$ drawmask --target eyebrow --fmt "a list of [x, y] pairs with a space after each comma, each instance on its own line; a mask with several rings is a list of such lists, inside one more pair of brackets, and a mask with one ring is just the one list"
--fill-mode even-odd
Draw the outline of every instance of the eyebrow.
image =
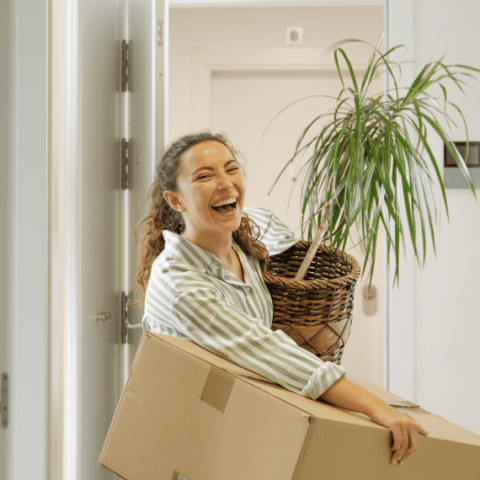
[[[215, 170], [211, 167], [207, 167], [207, 166], [205, 167], [201, 167], [194, 171], [191, 175], [192, 178], [196, 173], [197, 173], [202, 170], [207, 170], [211, 171]], [[238, 164], [238, 163], [235, 159], [231, 159], [225, 163], [224, 168], [225, 168], [233, 162], [234, 163]]]

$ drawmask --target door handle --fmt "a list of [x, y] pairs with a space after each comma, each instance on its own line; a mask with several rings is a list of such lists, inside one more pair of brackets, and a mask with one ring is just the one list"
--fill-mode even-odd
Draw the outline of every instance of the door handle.
[[101, 314], [90, 316], [90, 318], [95, 319], [98, 321], [99, 320], [105, 321], [111, 318], [111, 316], [110, 312], [101, 312]]

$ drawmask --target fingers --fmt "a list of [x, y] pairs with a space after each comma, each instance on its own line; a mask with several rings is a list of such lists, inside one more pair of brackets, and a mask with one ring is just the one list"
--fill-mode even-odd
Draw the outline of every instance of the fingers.
[[391, 463], [401, 465], [415, 452], [419, 449], [419, 440], [418, 435], [428, 435], [428, 432], [407, 413], [403, 412], [397, 412], [400, 416], [390, 423], [387, 424], [392, 433], [392, 449]]
[[392, 426], [392, 432], [394, 440], [393, 442], [392, 451], [394, 452], [391, 458], [391, 463], [396, 464], [400, 458], [402, 458], [409, 445], [409, 437], [408, 430], [404, 422], [400, 425], [396, 426]]
[[417, 431], [417, 430], [414, 426], [410, 429], [409, 436], [410, 440], [410, 444], [409, 448], [405, 451], [404, 455], [400, 458], [399, 463], [401, 466], [411, 454], [418, 450], [419, 446], [418, 436]]
[[408, 452], [410, 453], [405, 453], [405, 455], [399, 460], [398, 464], [401, 465], [406, 461], [406, 459], [414, 452]]
[[423, 427], [419, 426], [420, 427], [419, 429], [419, 433], [425, 436], [429, 435], [428, 434], [428, 433]]
[[396, 451], [392, 457], [392, 463], [396, 463], [398, 460], [398, 464], [402, 465], [413, 453], [419, 449], [419, 444], [418, 433], [428, 434], [418, 423], [414, 422], [414, 423], [407, 426], [406, 431], [402, 429], [402, 434], [407, 434], [408, 442], [408, 447], [403, 451], [403, 441], [400, 448]]

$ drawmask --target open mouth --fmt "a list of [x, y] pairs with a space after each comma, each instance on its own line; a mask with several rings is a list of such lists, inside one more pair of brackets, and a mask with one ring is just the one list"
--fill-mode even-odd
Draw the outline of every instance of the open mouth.
[[237, 202], [236, 198], [235, 200], [227, 204], [226, 204], [219, 206], [212, 206], [213, 209], [217, 211], [222, 213], [226, 213], [234, 211], [236, 208]]

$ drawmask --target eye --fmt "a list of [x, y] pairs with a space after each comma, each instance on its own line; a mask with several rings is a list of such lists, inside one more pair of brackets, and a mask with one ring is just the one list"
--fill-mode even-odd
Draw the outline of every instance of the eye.
[[203, 179], [210, 178], [210, 175], [202, 175], [198, 177], [197, 180], [201, 180]]
[[239, 170], [239, 169], [238, 167], [234, 167], [230, 169], [229, 168], [228, 172], [234, 172]]

